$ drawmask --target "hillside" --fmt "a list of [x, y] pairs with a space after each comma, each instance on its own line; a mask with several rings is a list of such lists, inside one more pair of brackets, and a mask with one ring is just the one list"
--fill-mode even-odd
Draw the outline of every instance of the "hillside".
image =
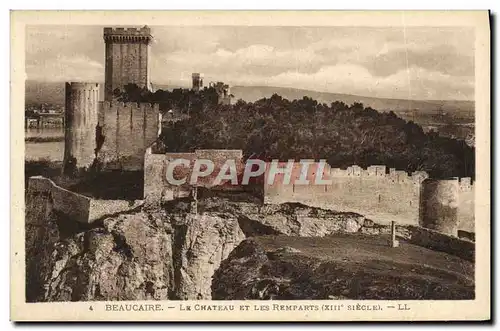
[[[50, 82], [30, 81], [26, 81], [25, 88], [25, 98], [26, 104], [35, 103], [48, 103], [55, 104], [64, 105], [65, 91], [65, 82]], [[104, 94], [104, 83], [100, 81], [100, 99], [103, 100]], [[159, 85], [153, 87], [156, 89], [171, 89], [171, 86]]]
[[[330, 93], [290, 88], [262, 86], [235, 86], [231, 88], [231, 93], [235, 96], [235, 100], [242, 99], [247, 102], [252, 102], [265, 98], [269, 98], [275, 93], [289, 100], [300, 99], [307, 96], [320, 102], [329, 104], [335, 101], [341, 101], [349, 105], [355, 102], [360, 102], [369, 107], [382, 111], [388, 111], [403, 112], [409, 109], [415, 109], [421, 112], [436, 112], [440, 110], [464, 113], [470, 115], [473, 119], [474, 113], [474, 101], [461, 101], [445, 100], [427, 101], [395, 99], [386, 99], [335, 93]], [[45, 102], [59, 104], [64, 104], [64, 82], [49, 82], [27, 81], [25, 89], [26, 103]], [[155, 84], [155, 89], [169, 89], [174, 87], [159, 84]], [[104, 93], [103, 88], [103, 84], [101, 84], [101, 99]]]

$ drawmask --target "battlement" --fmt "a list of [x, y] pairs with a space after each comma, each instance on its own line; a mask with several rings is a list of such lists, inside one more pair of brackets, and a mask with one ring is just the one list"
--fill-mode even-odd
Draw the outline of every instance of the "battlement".
[[115, 28], [107, 27], [104, 28], [104, 35], [138, 35], [151, 36], [151, 30], [148, 26], [144, 26], [144, 27], [137, 29], [139, 28], [123, 28], [119, 27]]
[[[301, 203], [306, 205], [338, 211], [359, 213], [372, 220], [382, 222], [393, 220], [400, 223], [418, 225], [423, 219], [428, 226], [437, 226], [443, 232], [455, 234], [457, 228], [474, 233], [474, 190], [470, 178], [430, 179], [428, 173], [421, 171], [408, 172], [380, 165], [374, 165], [363, 168], [357, 165], [353, 165], [346, 168], [330, 168], [325, 162], [321, 163], [317, 160], [302, 160], [302, 163], [295, 162], [290, 170], [287, 162], [279, 162], [276, 168], [282, 169], [270, 179], [269, 162], [264, 183], [264, 202], [268, 204], [279, 204], [289, 202]], [[308, 167], [303, 167], [303, 163], [308, 163]], [[316, 179], [323, 180], [320, 185]], [[422, 213], [424, 206], [427, 213]]]
[[89, 82], [66, 82], [66, 89], [78, 90], [89, 91], [99, 91], [99, 83]]
[[195, 152], [196, 157], [200, 159], [215, 159], [219, 160], [226, 159], [242, 159], [243, 157], [243, 151], [241, 150], [217, 149], [196, 149]]
[[125, 43], [138, 42], [151, 42], [153, 38], [151, 34], [151, 28], [145, 26], [141, 28], [114, 28], [106, 27], [103, 34], [105, 42], [119, 43], [121, 42]]
[[330, 172], [330, 177], [353, 177], [376, 178], [382, 178], [390, 180], [394, 182], [410, 182], [419, 183], [429, 177], [427, 173], [423, 171], [417, 171], [410, 174], [403, 170], [397, 170], [394, 168], [390, 168], [388, 173], [386, 165], [374, 165], [370, 166], [365, 169], [357, 165], [353, 165], [344, 170], [339, 168], [332, 168]]
[[[321, 178], [326, 180], [330, 179], [335, 182], [338, 179], [358, 178], [362, 181], [363, 180], [392, 183], [400, 183], [419, 184], [424, 180], [429, 177], [427, 173], [422, 171], [417, 171], [409, 174], [405, 171], [390, 168], [388, 173], [386, 165], [375, 165], [369, 166], [365, 169], [357, 165], [348, 166], [347, 169], [335, 168], [331, 168], [327, 163], [323, 163], [320, 168], [320, 161], [310, 159], [308, 160], [300, 160], [303, 162], [294, 162], [290, 179], [290, 184], [294, 184], [302, 175], [303, 167], [302, 163], [309, 163], [307, 170], [307, 180], [314, 183], [318, 171], [322, 172]], [[283, 173], [277, 175], [278, 180], [275, 185], [282, 185], [281, 181], [284, 177]], [[278, 168], [286, 168], [288, 162], [278, 162]], [[266, 168], [269, 169], [270, 162]]]

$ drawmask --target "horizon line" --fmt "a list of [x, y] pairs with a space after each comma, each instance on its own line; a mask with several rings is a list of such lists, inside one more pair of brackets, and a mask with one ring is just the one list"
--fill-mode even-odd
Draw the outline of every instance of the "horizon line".
[[[260, 87], [267, 88], [294, 89], [292, 90], [306, 91], [310, 92], [332, 94], [343, 95], [347, 96], [368, 98], [390, 100], [412, 101], [427, 102], [448, 101], [467, 102], [471, 102], [475, 103], [475, 99], [412, 99], [404, 98], [384, 97], [380, 97], [364, 95], [345, 93], [322, 91], [317, 90], [300, 88], [283, 86], [267, 85], [244, 85], [239, 84], [230, 86], [231, 89], [237, 87], [252, 87], [256, 88]], [[42, 80], [30, 79], [26, 79], [25, 83], [29, 81], [32, 82], [63, 84], [69, 82], [82, 82], [77, 80], [59, 81]], [[157, 83], [151, 82], [151, 84], [156, 85], [169, 86], [173, 88], [184, 88], [189, 89], [191, 88], [178, 84]], [[104, 84], [104, 80], [102, 81], [84, 81], [90, 83], [95, 83]]]

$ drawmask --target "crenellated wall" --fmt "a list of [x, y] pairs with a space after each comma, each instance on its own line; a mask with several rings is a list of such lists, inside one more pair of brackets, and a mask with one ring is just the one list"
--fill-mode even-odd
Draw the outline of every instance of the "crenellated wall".
[[42, 194], [49, 197], [48, 201], [51, 202], [50, 208], [59, 212], [78, 222], [85, 223], [89, 223], [90, 198], [70, 191], [58, 186], [52, 180], [39, 176], [29, 177], [28, 186], [28, 195], [38, 195]]
[[[345, 212], [354, 212], [359, 213], [377, 222], [384, 223], [395, 221], [400, 224], [419, 225], [456, 236], [459, 230], [470, 232], [474, 232], [474, 187], [470, 178], [466, 178], [447, 180], [438, 180], [428, 179], [427, 172], [417, 171], [411, 174], [391, 168], [387, 170], [386, 166], [376, 165], [364, 169], [356, 165], [343, 169], [329, 167], [326, 163], [320, 179], [331, 180], [331, 184], [313, 185], [317, 172], [321, 170], [318, 163], [313, 160], [309, 160], [310, 164], [306, 178], [311, 182], [307, 185], [300, 181], [302, 164], [296, 162], [291, 172], [289, 184], [284, 183], [285, 174], [278, 174], [272, 184], [268, 183], [270, 164], [267, 163], [264, 188], [264, 202], [270, 204], [279, 204], [287, 202], [297, 202], [316, 207]], [[286, 168], [286, 162], [279, 162], [279, 168]]]
[[[474, 232], [474, 197], [473, 186], [469, 178], [446, 180], [438, 180], [428, 179], [427, 172], [417, 171], [411, 174], [381, 165], [375, 165], [364, 169], [355, 165], [346, 169], [332, 168], [325, 162], [321, 163], [311, 160], [303, 160], [308, 164], [307, 173], [300, 162], [294, 162], [288, 174], [280, 172], [271, 180], [271, 163], [266, 163], [266, 172], [254, 184], [262, 188], [262, 192], [264, 204], [279, 204], [293, 202], [341, 212], [353, 212], [361, 214], [377, 223], [388, 224], [391, 220], [403, 225], [423, 226], [452, 235], [457, 236], [457, 230]], [[189, 160], [192, 167], [196, 159], [212, 159], [216, 165], [215, 174], [224, 161], [231, 158], [238, 159], [242, 156], [236, 151], [229, 151], [225, 154], [215, 150], [196, 151], [195, 153], [177, 153], [153, 154], [149, 148], [145, 156], [144, 192], [146, 202], [158, 203], [189, 195], [193, 187], [187, 183], [181, 186], [172, 185], [166, 181], [167, 166], [172, 160], [180, 158]], [[191, 176], [191, 168], [177, 167], [183, 171], [178, 178]], [[210, 187], [209, 183], [213, 181], [213, 176], [198, 182], [198, 186]], [[241, 183], [241, 171], [245, 167], [240, 165], [238, 169], [238, 183]], [[279, 162], [277, 168], [286, 168], [287, 163]], [[314, 184], [317, 178], [330, 182]], [[287, 184], [285, 178], [289, 175], [290, 179]]]
[[94, 199], [63, 188], [57, 185], [50, 179], [40, 176], [29, 177], [27, 193], [32, 196], [43, 195], [47, 197], [48, 206], [46, 206], [47, 212], [54, 210], [66, 216], [71, 220], [81, 223], [91, 223], [103, 218], [120, 212], [124, 212], [135, 209], [142, 205], [142, 200], [129, 201], [123, 200], [106, 200]]
[[98, 147], [98, 158], [103, 166], [104, 170], [124, 170], [129, 171], [142, 170], [144, 165], [144, 155], [146, 150], [158, 137], [161, 131], [161, 116], [158, 104], [110, 102], [105, 101], [99, 103], [99, 118], [98, 122], [101, 134], [102, 145]]

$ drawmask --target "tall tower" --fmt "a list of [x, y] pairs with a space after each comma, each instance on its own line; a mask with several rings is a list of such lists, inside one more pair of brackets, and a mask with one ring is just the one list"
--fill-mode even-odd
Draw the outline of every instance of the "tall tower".
[[136, 84], [142, 88], [150, 89], [150, 66], [149, 62], [150, 46], [153, 38], [149, 27], [145, 26], [139, 29], [135, 28], [104, 28], [105, 54], [105, 94], [104, 101], [111, 101], [113, 98], [113, 94], [116, 89], [123, 90], [123, 86], [132, 83]]
[[203, 88], [203, 74], [199, 73], [192, 73], [192, 87], [193, 91], [197, 92], [201, 89]]
[[71, 174], [77, 169], [82, 168], [87, 168], [92, 165], [95, 157], [96, 135], [96, 128], [98, 120], [99, 83], [84, 83], [73, 82], [66, 83], [65, 92], [65, 140], [63, 166], [64, 173]]

